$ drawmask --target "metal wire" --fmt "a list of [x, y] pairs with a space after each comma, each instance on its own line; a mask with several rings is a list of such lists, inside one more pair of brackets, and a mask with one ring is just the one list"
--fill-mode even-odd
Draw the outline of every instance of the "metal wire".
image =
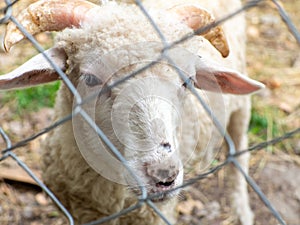
[[[13, 150], [26, 145], [35, 139], [77, 116], [82, 117], [99, 136], [111, 150], [115, 157], [119, 159], [132, 177], [137, 183], [141, 192], [137, 204], [122, 210], [109, 216], [84, 224], [91, 225], [102, 224], [106, 222], [117, 218], [139, 208], [146, 203], [167, 225], [173, 224], [168, 219], [156, 206], [152, 200], [160, 195], [158, 194], [148, 195], [145, 187], [129, 166], [127, 161], [98, 126], [94, 122], [81, 106], [96, 97], [99, 93], [91, 95], [84, 99], [82, 98], [66, 75], [47, 55], [43, 53], [44, 50], [30, 33], [12, 16], [12, 7], [18, 0], [12, 2], [9, 0], [5, 0], [6, 7], [0, 10], [4, 15], [0, 20], [0, 25], [10, 21], [16, 24], [18, 28], [33, 45], [37, 50], [43, 54], [46, 59], [57, 72], [65, 84], [74, 96], [76, 104], [72, 114], [60, 119], [56, 122], [30, 137], [24, 139], [14, 144], [11, 143], [10, 139], [0, 126], [0, 133], [6, 144], [6, 148], [1, 151], [0, 162], [8, 158], [15, 160], [18, 164], [28, 175], [32, 177], [35, 181], [45, 192], [61, 210], [68, 220], [70, 224], [74, 224], [73, 218], [58, 199], [55, 196], [38, 178], [28, 167], [13, 151]], [[187, 180], [181, 185], [173, 189], [165, 192], [172, 192], [189, 186], [205, 178], [209, 175], [217, 172], [229, 164], [234, 165], [237, 170], [243, 175], [248, 183], [261, 199], [280, 224], [285, 225], [285, 222], [266, 197], [255, 182], [242, 168], [236, 158], [251, 151], [256, 151], [290, 138], [300, 132], [300, 128], [287, 133], [281, 137], [265, 142], [241, 151], [236, 151], [234, 144], [230, 136], [209, 107], [190, 83], [186, 85], [196, 97], [204, 109], [210, 117], [215, 126], [224, 137], [229, 149], [229, 155], [225, 161], [203, 173], [196, 176], [191, 179]], [[261, 3], [266, 1], [261, 0], [249, 1], [240, 9], [235, 11], [214, 23], [195, 31], [193, 34], [182, 37], [178, 40], [168, 44], [164, 35], [151, 17], [141, 1], [137, 0], [136, 3], [158, 34], [164, 47], [161, 55], [156, 59], [138, 70], [131, 73], [102, 90], [103, 93], [154, 65], [164, 59], [173, 65], [182, 80], [186, 80], [187, 78], [171, 59], [168, 54], [168, 50], [180, 43], [184, 42], [196, 34], [204, 33], [211, 28], [220, 24], [242, 12], [253, 7], [257, 7]], [[300, 34], [284, 10], [276, 0], [271, 0], [277, 8], [280, 15], [290, 31], [300, 45]]]
[[[17, 162], [20, 167], [38, 184], [41, 188], [52, 200], [66, 216], [68, 220], [70, 225], [73, 225], [74, 223], [73, 217], [71, 215], [68, 211], [63, 205], [57, 198], [50, 190], [30, 169], [17, 155], [10, 151], [3, 154], [4, 155], [0, 158], [0, 162], [4, 159], [10, 157]], [[0, 133], [2, 137], [5, 141], [8, 149], [9, 148], [11, 147], [11, 141], [7, 135], [1, 127], [0, 128]]]

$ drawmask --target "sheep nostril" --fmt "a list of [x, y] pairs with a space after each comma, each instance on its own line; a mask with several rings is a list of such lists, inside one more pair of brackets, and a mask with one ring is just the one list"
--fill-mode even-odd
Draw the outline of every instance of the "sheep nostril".
[[176, 180], [171, 180], [173, 181], [165, 182], [160, 182], [156, 183], [157, 188], [158, 187], [163, 187], [161, 186], [167, 187], [171, 186], [174, 182]]

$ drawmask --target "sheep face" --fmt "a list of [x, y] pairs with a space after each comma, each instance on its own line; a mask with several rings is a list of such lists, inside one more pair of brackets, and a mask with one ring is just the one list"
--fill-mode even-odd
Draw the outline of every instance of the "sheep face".
[[[184, 126], [183, 116], [185, 107], [191, 105], [190, 93], [186, 84], [191, 81], [189, 68], [194, 68], [193, 62], [189, 65], [185, 64], [181, 68], [176, 56], [184, 54], [194, 59], [193, 55], [182, 49], [170, 52], [173, 59], [186, 80], [181, 79], [176, 70], [171, 64], [165, 61], [155, 61], [160, 52], [161, 46], [155, 43], [143, 43], [132, 46], [125, 46], [108, 54], [100, 56], [88, 56], [93, 58], [81, 60], [81, 67], [73, 71], [81, 74], [78, 80], [77, 89], [82, 97], [87, 99], [92, 95], [97, 97], [82, 106], [113, 143], [120, 150], [130, 167], [140, 180], [142, 184], [146, 186], [149, 193], [155, 194], [175, 187], [182, 184], [183, 174], [183, 163], [180, 155], [182, 134], [188, 127]], [[111, 155], [111, 151], [90, 128], [81, 129], [87, 127], [85, 121], [75, 116], [73, 123], [75, 137], [80, 151], [90, 165], [103, 176], [110, 180], [130, 186], [134, 191], [138, 193], [137, 183], [128, 173], [121, 162]], [[137, 75], [116, 86], [114, 84], [133, 72], [137, 71], [153, 62], [156, 63]], [[172, 197], [175, 193], [157, 195], [155, 200], [163, 200]], [[198, 107], [194, 107], [192, 113], [196, 115]], [[197, 128], [192, 136], [197, 137]], [[116, 60], [121, 58], [127, 58], [126, 61]], [[196, 145], [197, 139], [192, 143]], [[196, 146], [188, 146], [192, 148]]]

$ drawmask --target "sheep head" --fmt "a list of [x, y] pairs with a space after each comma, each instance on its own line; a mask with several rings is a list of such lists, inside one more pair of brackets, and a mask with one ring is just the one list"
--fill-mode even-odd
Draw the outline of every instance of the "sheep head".
[[[181, 152], [188, 148], [194, 148], [197, 144], [197, 138], [193, 140], [190, 146], [182, 146], [182, 137], [191, 130], [194, 137], [199, 136], [197, 124], [190, 124], [190, 127], [181, 126], [188, 123], [187, 118], [193, 117], [197, 123], [197, 107], [193, 109], [188, 87], [190, 84], [201, 90], [227, 94], [248, 94], [263, 88], [262, 84], [244, 76], [237, 71], [226, 68], [192, 53], [180, 47], [171, 49], [166, 52], [167, 58], [160, 58], [163, 47], [161, 43], [141, 36], [130, 24], [130, 19], [123, 17], [125, 29], [116, 32], [120, 33], [127, 32], [122, 35], [130, 40], [125, 44], [121, 41], [115, 45], [107, 39], [101, 39], [101, 32], [110, 29], [109, 25], [101, 24], [101, 29], [97, 30], [92, 18], [109, 10], [111, 17], [117, 17], [120, 12], [126, 14], [128, 9], [135, 6], [99, 6], [80, 0], [75, 1], [57, 0], [50, 1], [42, 0], [33, 4], [18, 16], [21, 23], [31, 34], [47, 31], [59, 31], [65, 28], [72, 28], [62, 32], [56, 45], [43, 53], [66, 73], [83, 98], [95, 95], [95, 98], [82, 106], [91, 117], [121, 152], [128, 161], [132, 168], [147, 186], [149, 193], [157, 193], [181, 184], [183, 178]], [[89, 165], [102, 175], [114, 181], [132, 185], [133, 190], [136, 184], [126, 173], [121, 163], [110, 152], [94, 132], [89, 130], [83, 119], [74, 119], [73, 124], [73, 132], [79, 149]], [[5, 75], [0, 76], [0, 89], [20, 88], [45, 83], [59, 79], [58, 74], [44, 57], [40, 53], [15, 70]], [[174, 24], [181, 24], [186, 31], [198, 29], [212, 22], [212, 16], [205, 10], [192, 6], [178, 6], [166, 12], [170, 17], [174, 16]], [[203, 34], [225, 57], [229, 54], [228, 46], [221, 27], [216, 27]], [[3, 46], [8, 50], [15, 44], [25, 37], [14, 25], [9, 23]], [[116, 86], [114, 84], [128, 75], [138, 70], [142, 71]], [[171, 194], [161, 194], [156, 200], [163, 200], [172, 196]], [[72, 99], [67, 100], [70, 114], [72, 110]], [[154, 64], [146, 70], [142, 69], [146, 64]], [[146, 20], [142, 15], [136, 21]], [[178, 76], [178, 70], [185, 78]], [[86, 32], [93, 32], [90, 37]], [[132, 42], [136, 36], [136, 43]], [[60, 91], [67, 91], [65, 87]], [[80, 36], [80, 41], [75, 41]], [[189, 108], [188, 114], [185, 108]]]

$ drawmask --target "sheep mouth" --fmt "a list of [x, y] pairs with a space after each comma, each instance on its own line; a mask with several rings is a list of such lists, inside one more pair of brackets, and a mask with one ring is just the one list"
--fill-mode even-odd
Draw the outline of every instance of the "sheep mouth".
[[163, 202], [170, 199], [175, 195], [173, 191], [169, 191], [176, 186], [175, 185], [175, 180], [170, 181], [164, 182], [162, 181], [155, 183], [155, 188], [150, 191], [150, 197], [153, 202]]
[[155, 183], [155, 185], [157, 189], [161, 189], [163, 191], [171, 189], [175, 184], [175, 180], [171, 180], [173, 181], [168, 181], [164, 182], [162, 181]]
[[[175, 180], [171, 180], [173, 181], [168, 181], [166, 182], [160, 181], [152, 184], [148, 186], [146, 186], [147, 189], [147, 193], [150, 200], [157, 203], [167, 201], [174, 197], [180, 191], [176, 190], [172, 191], [173, 188], [175, 188]], [[141, 190], [136, 188], [132, 188], [132, 190], [135, 194], [139, 195], [141, 194]]]

